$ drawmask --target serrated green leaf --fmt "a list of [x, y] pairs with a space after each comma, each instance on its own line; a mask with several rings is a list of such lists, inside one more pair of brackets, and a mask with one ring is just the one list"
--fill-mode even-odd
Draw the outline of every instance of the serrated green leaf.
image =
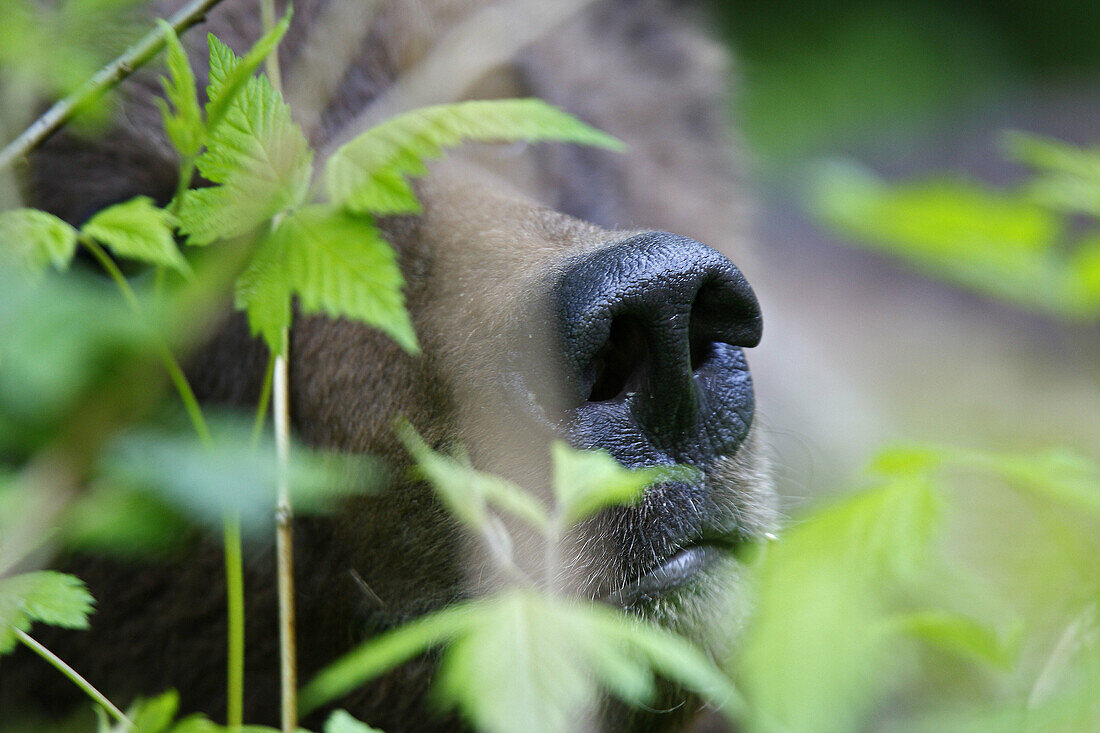
[[488, 521], [487, 508], [490, 504], [540, 529], [545, 529], [549, 522], [546, 512], [540, 503], [520, 487], [500, 477], [476, 470], [467, 464], [432, 450], [407, 422], [398, 426], [398, 435], [420, 469], [453, 515], [476, 531], [485, 531]]
[[73, 227], [55, 216], [36, 209], [21, 208], [0, 212], [0, 261], [12, 263], [15, 268], [32, 275], [39, 274], [51, 264], [59, 270], [67, 269], [74, 255], [77, 241], [77, 232]]
[[92, 613], [94, 600], [82, 582], [74, 576], [53, 571], [38, 571], [0, 579], [0, 655], [10, 652], [15, 643], [14, 630], [28, 631], [34, 622], [72, 629], [88, 629], [88, 616]]
[[286, 14], [273, 28], [262, 36], [243, 58], [239, 58], [222, 42], [212, 34], [208, 34], [210, 54], [210, 68], [206, 110], [207, 116], [207, 134], [212, 134], [220, 125], [236, 102], [240, 93], [250, 82], [252, 76], [270, 53], [274, 52], [288, 29], [293, 13], [293, 8], [288, 6]]
[[358, 720], [343, 710], [336, 710], [329, 717], [325, 723], [324, 728], [324, 733], [383, 733], [381, 730], [368, 725]]
[[339, 148], [326, 164], [325, 181], [330, 200], [356, 212], [379, 214], [416, 213], [420, 205], [406, 178], [426, 174], [425, 161], [441, 156], [444, 149], [469, 141], [553, 140], [622, 149], [621, 142], [538, 99], [513, 99], [463, 102], [420, 109], [387, 120]]
[[187, 56], [172, 26], [162, 19], [158, 19], [158, 24], [165, 33], [168, 77], [161, 76], [160, 81], [167, 100], [156, 99], [166, 133], [178, 152], [186, 158], [194, 157], [200, 150], [205, 134], [205, 128], [198, 102], [196, 81]]
[[188, 237], [188, 243], [202, 245], [246, 234], [271, 220], [277, 213], [300, 205], [305, 199], [309, 184], [313, 154], [302, 131], [291, 119], [289, 108], [265, 77], [247, 77], [242, 90], [227, 110], [223, 123], [213, 127], [207, 138], [207, 150], [195, 161], [199, 172], [218, 186], [186, 191], [179, 207], [180, 228]]
[[350, 215], [329, 205], [313, 205], [292, 213], [258, 244], [253, 260], [236, 285], [236, 307], [247, 312], [253, 332], [262, 335], [276, 354], [283, 352], [282, 330], [290, 324], [290, 298], [297, 295], [303, 313], [320, 313], [357, 320], [384, 331], [408, 351], [415, 353], [418, 349], [412, 325], [404, 306], [403, 280], [394, 251], [370, 219]]
[[114, 205], [99, 212], [82, 227], [81, 235], [94, 239], [120, 257], [171, 268], [184, 273], [190, 272], [190, 268], [177, 246], [174, 235], [175, 218], [169, 211], [157, 207], [150, 197], [140, 196], [126, 202]]
[[567, 524], [574, 524], [606, 507], [633, 503], [638, 500], [649, 486], [660, 481], [689, 481], [697, 478], [698, 472], [686, 467], [664, 466], [629, 469], [621, 465], [605, 451], [579, 451], [559, 441], [552, 446], [555, 495], [559, 510]]

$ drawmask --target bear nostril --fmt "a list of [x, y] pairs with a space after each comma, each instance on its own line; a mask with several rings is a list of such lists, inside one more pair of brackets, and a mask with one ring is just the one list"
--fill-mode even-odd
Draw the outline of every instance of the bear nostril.
[[697, 341], [693, 338], [690, 345], [690, 369], [694, 373], [704, 366], [713, 353], [715, 344], [709, 340]]
[[715, 353], [717, 342], [722, 341], [721, 337], [716, 338], [721, 329], [715, 327], [714, 321], [728, 318], [727, 309], [720, 304], [720, 287], [708, 283], [702, 287], [696, 295], [691, 307], [689, 333], [690, 367], [692, 373], [698, 372]]
[[591, 361], [592, 385], [587, 402], [601, 402], [622, 399], [631, 388], [636, 388], [644, 382], [647, 358], [647, 347], [643, 325], [633, 316], [618, 316], [612, 320], [607, 341], [598, 351]]

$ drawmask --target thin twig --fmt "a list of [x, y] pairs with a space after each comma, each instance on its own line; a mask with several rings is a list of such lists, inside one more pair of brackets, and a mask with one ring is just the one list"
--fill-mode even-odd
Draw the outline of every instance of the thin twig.
[[[72, 119], [74, 115], [96, 100], [154, 57], [165, 45], [165, 30], [158, 26], [101, 69], [75, 91], [57, 102], [14, 140], [0, 151], [0, 169], [5, 168], [30, 153]], [[205, 19], [206, 13], [223, 0], [192, 0], [167, 20], [178, 35]]]
[[92, 699], [106, 710], [118, 721], [133, 729], [134, 724], [122, 711], [70, 666], [47, 648], [24, 632], [18, 629], [12, 629], [21, 643], [28, 647], [56, 668], [87, 694]]

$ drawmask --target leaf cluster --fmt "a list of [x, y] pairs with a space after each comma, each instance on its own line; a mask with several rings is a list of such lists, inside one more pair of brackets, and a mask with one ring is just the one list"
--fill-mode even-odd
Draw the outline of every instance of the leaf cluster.
[[[836, 162], [821, 165], [811, 174], [807, 197], [811, 211], [829, 227], [873, 249], [890, 254], [929, 274], [1027, 309], [1075, 321], [1096, 322], [1100, 317], [1100, 215], [1100, 152], [1016, 132], [1006, 137], [1009, 153], [1035, 170], [1033, 177], [1014, 190], [995, 190], [971, 181], [949, 178], [887, 184], [855, 164]], [[1071, 216], [1087, 216], [1092, 224], [1080, 235]]]

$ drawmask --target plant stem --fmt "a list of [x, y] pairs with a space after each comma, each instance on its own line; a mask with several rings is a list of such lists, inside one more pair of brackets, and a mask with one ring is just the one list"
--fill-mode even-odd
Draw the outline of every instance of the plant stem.
[[[150, 31], [141, 39], [101, 69], [75, 91], [57, 102], [14, 140], [0, 151], [0, 170], [29, 154], [69, 121], [83, 108], [96, 100], [154, 57], [165, 46], [165, 31], [158, 27]], [[222, 0], [192, 0], [167, 20], [177, 34], [181, 34], [192, 26], [202, 21], [209, 10]]]
[[[274, 414], [278, 476], [276, 516], [277, 524], [277, 563], [279, 600], [282, 728], [285, 733], [294, 733], [297, 727], [297, 686], [292, 525], [293, 514], [289, 496], [288, 471], [289, 437], [289, 401], [288, 368], [286, 356], [276, 356], [274, 364]], [[284, 330], [283, 343], [288, 345], [288, 335]]]
[[[281, 72], [278, 57], [278, 49], [276, 48], [265, 58], [265, 71], [274, 88], [282, 94]], [[261, 17], [264, 33], [270, 32], [276, 24], [275, 15], [274, 0], [260, 0]]]
[[257, 444], [262, 434], [270, 402], [272, 390], [272, 383], [276, 358], [273, 353], [269, 358], [261, 388], [259, 400], [255, 416], [252, 435], [253, 444]]
[[[213, 441], [200, 407], [192, 389], [178, 361], [164, 342], [158, 340], [157, 347], [158, 356], [162, 362], [182, 401], [185, 409], [194, 428], [204, 445], [212, 448]], [[140, 313], [140, 303], [125, 277], [111, 258], [98, 243], [90, 239], [82, 238], [81, 243], [90, 251], [97, 261], [115, 282], [126, 301], [136, 313]]]
[[69, 665], [36, 640], [17, 628], [12, 630], [19, 641], [39, 655], [62, 673], [87, 694], [94, 701], [110, 713], [117, 720], [131, 729], [135, 726], [124, 713]]
[[228, 625], [227, 678], [227, 727], [232, 731], [238, 730], [243, 722], [244, 658], [244, 611], [243, 566], [239, 517], [227, 517], [223, 521], [224, 552], [225, 558]]
[[[239, 518], [227, 516], [223, 521], [223, 537], [226, 571], [227, 612], [227, 723], [230, 728], [239, 728], [243, 721], [244, 621], [243, 568]], [[157, 340], [157, 353], [176, 389], [193, 426], [203, 445], [208, 449], [213, 449], [213, 439], [196, 397], [178, 361], [164, 342]], [[114, 281], [132, 310], [140, 314], [140, 304], [128, 281], [111, 258], [98, 243], [89, 238], [82, 238], [81, 243], [85, 246]]]
[[[293, 545], [293, 512], [289, 494], [288, 472], [290, 432], [289, 387], [288, 359], [289, 351], [289, 332], [284, 328], [281, 339], [285, 352], [275, 356], [273, 370], [274, 421], [278, 467], [276, 514], [278, 593], [279, 601], [281, 702], [281, 719], [283, 733], [296, 733], [298, 719], [296, 632], [294, 598]], [[265, 71], [274, 88], [282, 96], [281, 73], [277, 48], [265, 58]], [[262, 24], [265, 34], [276, 26], [274, 0], [259, 0]], [[273, 221], [273, 227], [278, 225], [278, 215]]]

